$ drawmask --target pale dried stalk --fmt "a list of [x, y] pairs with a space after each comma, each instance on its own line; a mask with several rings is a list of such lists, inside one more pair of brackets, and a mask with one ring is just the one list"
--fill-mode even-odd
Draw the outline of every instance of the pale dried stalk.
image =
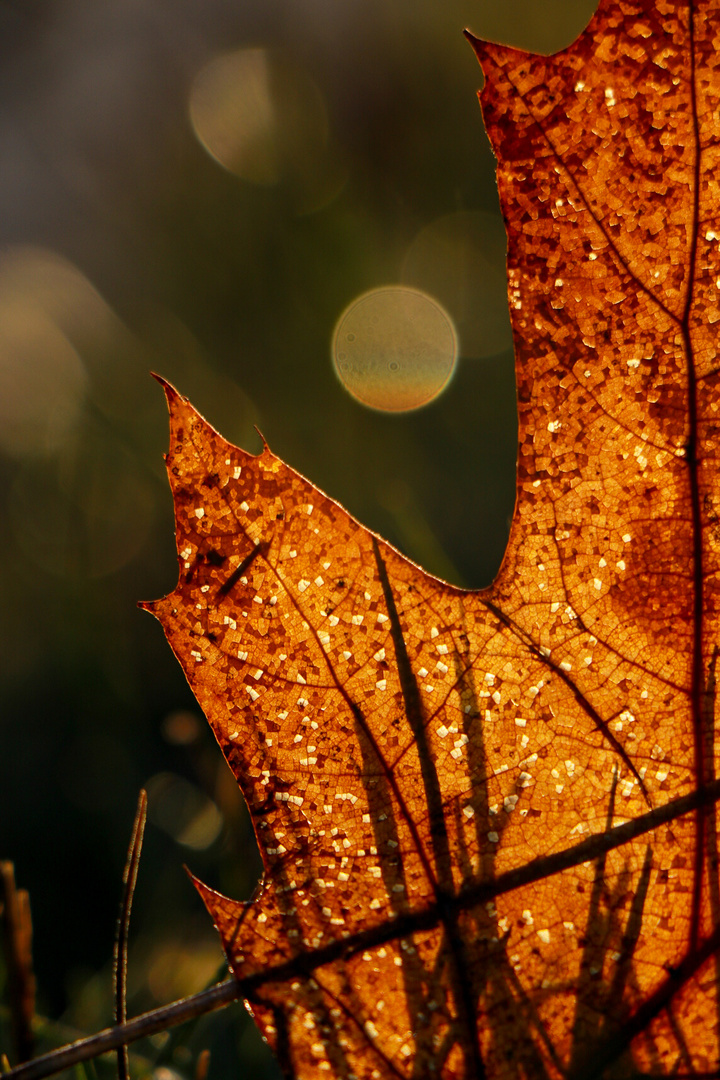
[[3, 861], [0, 865], [0, 903], [4, 933], [13, 1034], [17, 1059], [21, 1063], [32, 1057], [33, 1047], [33, 1035], [32, 1028], [35, 1006], [35, 981], [32, 962], [32, 924], [28, 891], [16, 889], [13, 862]]
[[[127, 952], [130, 917], [142, 846], [147, 812], [147, 792], [141, 788], [123, 877], [124, 892], [117, 926], [113, 962], [115, 998], [115, 1018], [117, 1026], [123, 1024], [127, 1019], [126, 991], [127, 985]], [[117, 1051], [119, 1080], [129, 1080], [129, 1069], [127, 1045], [123, 1044]]]

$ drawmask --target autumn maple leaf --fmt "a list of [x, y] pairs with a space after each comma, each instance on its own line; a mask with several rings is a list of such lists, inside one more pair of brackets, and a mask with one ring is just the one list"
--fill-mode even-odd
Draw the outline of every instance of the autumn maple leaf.
[[715, 718], [720, 490], [716, 444], [720, 428], [716, 325], [720, 320], [720, 58], [720, 4], [605, 0], [578, 42], [551, 59], [473, 41], [487, 80], [480, 102], [498, 160], [499, 191], [507, 224], [509, 293], [516, 348], [519, 413], [518, 497], [507, 553], [493, 587], [468, 593], [429, 577], [269, 452], [253, 457], [226, 442], [170, 386], [171, 446], [167, 461], [175, 502], [181, 580], [173, 594], [152, 605], [249, 803], [267, 875], [257, 900], [240, 904], [200, 886], [242, 990], [289, 1078], [720, 1076], [718, 974], [720, 935]]

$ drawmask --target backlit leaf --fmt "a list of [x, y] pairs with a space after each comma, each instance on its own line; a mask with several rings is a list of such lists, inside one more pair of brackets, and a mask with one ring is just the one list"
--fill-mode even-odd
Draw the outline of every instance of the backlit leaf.
[[720, 320], [720, 51], [718, 2], [605, 2], [579, 42], [550, 59], [474, 41], [487, 81], [480, 100], [494, 149], [509, 240], [508, 271], [519, 397], [518, 499], [506, 556], [495, 584], [467, 593], [426, 575], [268, 451], [255, 458], [225, 442], [171, 387], [169, 472], [175, 503], [181, 577], [175, 593], [150, 606], [161, 622], [248, 801], [266, 869], [263, 891], [250, 905], [226, 899], [199, 885], [245, 994], [289, 1078], [718, 1076], [720, 901], [717, 846], [715, 709], [720, 491], [716, 445], [720, 434], [716, 325]]

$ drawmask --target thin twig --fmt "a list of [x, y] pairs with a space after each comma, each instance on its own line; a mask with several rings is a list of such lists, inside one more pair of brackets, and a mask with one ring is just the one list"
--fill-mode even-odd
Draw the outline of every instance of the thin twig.
[[242, 988], [235, 979], [230, 979], [207, 990], [143, 1014], [121, 1025], [103, 1030], [95, 1035], [85, 1038], [36, 1058], [13, 1069], [3, 1076], [3, 1080], [39, 1080], [71, 1067], [80, 1062], [114, 1050], [123, 1045], [157, 1033], [225, 1006], [242, 995]]
[[[182, 1043], [187, 1040], [187, 1034], [176, 1028], [164, 1043], [153, 1059], [152, 1068], [153, 1072], [163, 1065], [173, 1060], [173, 1054]], [[209, 989], [224, 980], [228, 975], [228, 966], [225, 960], [217, 969], [202, 989]]]
[[29, 1061], [33, 1053], [33, 1023], [35, 1007], [35, 980], [32, 963], [32, 923], [28, 891], [16, 889], [13, 862], [3, 860], [0, 864], [0, 903], [3, 913], [2, 919], [3, 925], [13, 1033], [17, 1062]]
[[[241, 998], [252, 1000], [258, 988], [271, 982], [279, 985], [292, 977], [308, 978], [317, 968], [347, 959], [361, 952], [437, 926], [442, 918], [442, 910], [436, 903], [360, 931], [350, 938], [332, 940], [326, 945], [259, 969], [238, 980], [232, 978], [209, 989], [57, 1050], [13, 1069], [1, 1080], [41, 1080], [85, 1060], [116, 1049], [123, 1044], [145, 1037], [213, 1011]], [[444, 905], [465, 911], [538, 880], [544, 880], [623, 845], [689, 813], [701, 805], [712, 805], [720, 800], [720, 783], [719, 779], [689, 794], [672, 800], [635, 819], [584, 840], [561, 852], [533, 860], [525, 866], [499, 874], [494, 881], [475, 883], [444, 899]], [[641, 1015], [652, 1018], [664, 1008], [710, 956], [720, 950], [720, 931], [719, 927], [701, 947], [688, 955], [625, 1025], [622, 1033], [625, 1037]], [[632, 1029], [636, 1034], [648, 1022], [646, 1017], [642, 1025]]]
[[[113, 967], [115, 1002], [115, 1017], [116, 1025], [123, 1025], [127, 1019], [127, 954], [130, 917], [142, 846], [147, 813], [147, 792], [142, 788], [139, 796], [128, 853], [123, 875], [124, 892], [117, 924], [113, 958]], [[118, 1080], [129, 1080], [129, 1063], [127, 1045], [123, 1044], [117, 1050]]]

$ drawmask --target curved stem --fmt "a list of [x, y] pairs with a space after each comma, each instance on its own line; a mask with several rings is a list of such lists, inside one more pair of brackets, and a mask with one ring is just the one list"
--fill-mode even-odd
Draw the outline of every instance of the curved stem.
[[118, 1048], [135, 1040], [155, 1034], [168, 1028], [223, 1007], [241, 996], [241, 988], [235, 979], [232, 978], [209, 989], [146, 1013], [123, 1024], [112, 1027], [36, 1058], [3, 1074], [3, 1080], [41, 1080], [81, 1062]]

